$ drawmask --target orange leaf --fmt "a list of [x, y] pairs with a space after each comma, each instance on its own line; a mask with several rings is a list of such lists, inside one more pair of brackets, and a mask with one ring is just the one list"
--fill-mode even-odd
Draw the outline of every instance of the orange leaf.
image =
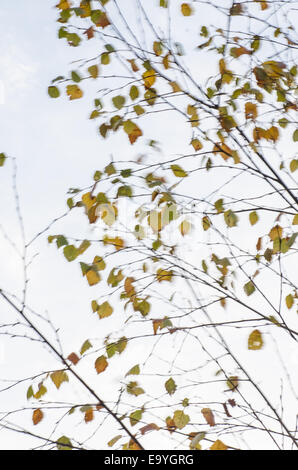
[[36, 425], [42, 420], [44, 415], [41, 409], [37, 409], [35, 410], [34, 410], [32, 418], [34, 426], [35, 425]]
[[105, 356], [101, 355], [103, 356], [98, 357], [95, 362], [95, 368], [98, 374], [102, 372], [108, 367], [108, 363]]

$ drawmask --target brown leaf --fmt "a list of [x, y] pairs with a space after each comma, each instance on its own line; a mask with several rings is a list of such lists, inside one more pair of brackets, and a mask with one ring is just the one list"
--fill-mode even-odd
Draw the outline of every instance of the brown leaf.
[[94, 36], [94, 31], [92, 26], [85, 30], [83, 34], [86, 34], [88, 40], [92, 39]]
[[154, 430], [158, 430], [160, 429], [155, 423], [151, 423], [141, 428], [140, 429], [141, 434], [143, 435], [148, 432]]
[[36, 425], [42, 420], [44, 415], [41, 409], [37, 409], [35, 410], [34, 410], [32, 418], [34, 426], [35, 425]]
[[70, 355], [66, 358], [69, 360], [75, 365], [79, 362], [79, 358], [76, 353], [72, 352], [74, 353], [68, 354]]
[[203, 415], [207, 423], [211, 426], [215, 426], [215, 421], [213, 413], [210, 408], [205, 408], [201, 410], [201, 412]]

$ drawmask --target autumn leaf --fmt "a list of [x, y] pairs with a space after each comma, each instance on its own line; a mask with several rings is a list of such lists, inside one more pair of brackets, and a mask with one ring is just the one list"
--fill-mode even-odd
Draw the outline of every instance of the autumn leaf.
[[66, 358], [70, 361], [75, 365], [79, 362], [80, 359], [79, 358], [76, 353], [72, 352], [74, 353], [68, 354], [70, 355]]
[[159, 282], [166, 281], [171, 282], [173, 276], [173, 272], [171, 271], [169, 271], [159, 268], [156, 275], [158, 283]]
[[262, 335], [260, 331], [256, 329], [257, 330], [251, 331], [253, 332], [249, 335], [248, 342], [248, 349], [251, 350], [260, 350], [263, 346], [263, 340]]
[[139, 429], [139, 430], [141, 433], [143, 435], [150, 431], [157, 430], [161, 429], [154, 423], [150, 423]]
[[85, 423], [91, 422], [94, 418], [94, 415], [93, 410], [90, 406], [85, 412], [84, 419]]
[[69, 380], [68, 376], [66, 372], [62, 370], [54, 372], [50, 375], [50, 377], [58, 390], [63, 382], [68, 382]]
[[89, 340], [86, 340], [83, 344], [80, 350], [80, 354], [83, 355], [86, 351], [92, 347], [92, 345]]
[[94, 30], [92, 26], [85, 30], [83, 34], [86, 34], [88, 40], [92, 39], [94, 36]]
[[86, 272], [86, 277], [89, 285], [92, 286], [96, 285], [101, 279], [101, 278], [97, 271], [91, 269]]
[[213, 413], [211, 409], [209, 408], [203, 408], [201, 411], [206, 421], [211, 427], [214, 426], [215, 426], [215, 421]]
[[187, 3], [182, 3], [181, 6], [181, 11], [184, 17], [185, 16], [191, 16], [193, 13], [192, 7]]
[[170, 395], [174, 394], [177, 388], [177, 386], [173, 378], [169, 378], [165, 383], [165, 387], [168, 394]]
[[32, 417], [33, 424], [36, 425], [43, 419], [44, 415], [42, 410], [41, 409], [37, 409], [35, 410], [34, 411]]
[[57, 441], [57, 446], [58, 450], [72, 450], [72, 444], [69, 438], [65, 436], [61, 436]]
[[108, 317], [113, 314], [113, 309], [109, 303], [109, 302], [106, 301], [97, 307], [97, 313], [100, 319]]
[[131, 144], [134, 144], [139, 137], [143, 135], [143, 133], [141, 129], [134, 123], [132, 121], [128, 120], [129, 121], [125, 121], [123, 124], [124, 131], [128, 134], [129, 140]]
[[78, 86], [79, 85], [68, 85], [67, 88], [67, 94], [70, 98], [70, 100], [73, 100], [81, 98], [83, 96], [83, 92], [82, 91]]
[[155, 82], [156, 78], [156, 72], [152, 69], [144, 72], [142, 76], [144, 81], [144, 85], [147, 89], [152, 87]]
[[226, 450], [228, 449], [228, 445], [227, 447], [221, 440], [216, 440], [210, 448], [210, 450]]
[[98, 374], [103, 372], [108, 366], [108, 363], [106, 358], [103, 354], [102, 356], [98, 357], [95, 362], [95, 368]]
[[182, 429], [189, 423], [190, 419], [190, 417], [181, 410], [176, 410], [174, 413], [173, 420], [176, 427], [181, 430]]
[[123, 435], [118, 435], [116, 436], [109, 441], [108, 444], [109, 447], [113, 447], [116, 442], [117, 444], [117, 442], [122, 436]]

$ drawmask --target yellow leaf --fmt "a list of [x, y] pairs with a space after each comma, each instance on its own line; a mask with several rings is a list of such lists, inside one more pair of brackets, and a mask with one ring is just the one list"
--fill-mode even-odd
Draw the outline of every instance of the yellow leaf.
[[210, 228], [211, 224], [210, 218], [208, 216], [204, 216], [202, 220], [202, 224], [204, 231], [206, 231]]
[[249, 220], [251, 225], [255, 225], [258, 221], [259, 220], [259, 216], [258, 216], [257, 212], [254, 211], [249, 214]]
[[158, 268], [157, 274], [156, 274], [158, 282], [167, 281], [171, 282], [173, 274], [173, 272], [172, 271], [168, 271], [160, 268], [159, 270]]
[[256, 119], [258, 114], [257, 109], [257, 108], [256, 104], [250, 102], [246, 102], [248, 103], [245, 103], [245, 115], [246, 119]]
[[107, 236], [105, 236], [103, 240], [104, 245], [113, 245], [117, 251], [121, 250], [124, 246], [124, 241], [120, 237], [110, 238]]
[[50, 377], [58, 390], [63, 382], [68, 382], [69, 380], [69, 379], [65, 371], [61, 370], [60, 371], [56, 371], [51, 374]]
[[293, 305], [294, 301], [294, 299], [292, 295], [290, 293], [288, 296], [287, 294], [286, 300], [286, 304], [288, 309], [291, 309]]
[[283, 228], [278, 225], [277, 225], [271, 229], [269, 233], [269, 236], [272, 241], [274, 241], [276, 239], [280, 239], [282, 238]]
[[97, 313], [100, 319], [108, 317], [113, 313], [113, 309], [110, 304], [106, 301], [97, 308]]
[[87, 210], [88, 211], [96, 202], [96, 198], [91, 196], [91, 193], [89, 192], [87, 193], [85, 193], [82, 197], [82, 201], [84, 204]]
[[263, 346], [263, 341], [261, 332], [259, 330], [255, 330], [249, 335], [248, 342], [248, 349], [251, 350], [258, 350], [262, 348]]
[[66, 0], [60, 0], [60, 2], [55, 6], [59, 9], [62, 10], [66, 10], [70, 8], [70, 5], [68, 1]]
[[238, 376], [230, 376], [227, 381], [227, 386], [228, 386], [230, 390], [235, 391], [238, 386], [239, 382], [238, 380]]
[[85, 412], [85, 414], [84, 419], [86, 423], [87, 423], [93, 420], [94, 417], [93, 410], [92, 408], [88, 408]]
[[36, 425], [42, 420], [44, 415], [41, 409], [38, 409], [34, 410], [32, 417], [33, 424]]
[[102, 372], [108, 367], [108, 363], [106, 357], [102, 355], [103, 356], [98, 357], [95, 362], [95, 368], [98, 374]]
[[228, 449], [228, 445], [227, 447], [221, 440], [216, 440], [210, 448], [210, 450], [226, 450]]
[[152, 69], [144, 72], [142, 76], [144, 81], [145, 88], [151, 88], [155, 82], [156, 78], [156, 74], [154, 70]]
[[101, 279], [101, 278], [97, 271], [91, 269], [86, 272], [86, 277], [88, 282], [90, 286], [96, 285]]
[[184, 17], [185, 16], [191, 16], [193, 13], [193, 11], [191, 7], [188, 3], [185, 3], [181, 4], [181, 11]]
[[182, 221], [179, 227], [180, 232], [182, 236], [184, 236], [188, 234], [190, 232], [191, 228], [191, 223], [189, 221], [185, 220], [183, 221]]
[[168, 54], [163, 58], [162, 63], [163, 61], [163, 65], [166, 70], [170, 68], [170, 54]]
[[199, 139], [193, 139], [191, 142], [192, 146], [194, 147], [195, 151], [198, 151], [202, 149], [203, 147], [203, 145]]
[[162, 46], [161, 42], [157, 41], [154, 41], [153, 46], [153, 50], [156, 55], [159, 56], [162, 54]]
[[76, 85], [68, 85], [67, 88], [67, 94], [70, 98], [70, 100], [78, 99], [82, 97], [83, 95], [83, 93], [81, 89]]
[[123, 436], [121, 435], [117, 435], [108, 442], [108, 446], [111, 447]]
[[97, 78], [99, 73], [99, 69], [97, 65], [93, 65], [88, 68], [88, 71], [91, 77], [95, 79]]
[[173, 81], [169, 83], [171, 86], [174, 93], [180, 92], [182, 91], [178, 83], [174, 81]]

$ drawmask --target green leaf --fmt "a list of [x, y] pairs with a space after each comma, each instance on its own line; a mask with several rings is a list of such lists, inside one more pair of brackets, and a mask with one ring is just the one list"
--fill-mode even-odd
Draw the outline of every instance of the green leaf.
[[165, 383], [165, 387], [168, 394], [170, 395], [174, 394], [177, 388], [177, 386], [173, 378], [169, 378]]
[[65, 436], [61, 436], [57, 441], [57, 446], [58, 450], [72, 450], [72, 444], [69, 438]]
[[89, 340], [86, 340], [83, 344], [80, 350], [80, 354], [83, 355], [88, 349], [92, 348], [92, 345]]
[[81, 77], [76, 71], [72, 71], [71, 73], [71, 77], [74, 82], [79, 83], [81, 81]]
[[112, 100], [113, 103], [116, 108], [120, 110], [124, 105], [125, 103], [125, 97], [120, 95], [113, 97]]
[[0, 166], [1, 168], [4, 164], [7, 157], [6, 156], [4, 153], [0, 153]]
[[184, 413], [184, 411], [180, 410], [176, 410], [174, 413], [173, 422], [174, 420], [175, 425], [178, 429], [182, 429], [188, 424], [190, 420], [189, 416]]
[[117, 197], [132, 197], [133, 193], [132, 192], [132, 188], [129, 186], [120, 186], [117, 193]]
[[65, 257], [69, 262], [73, 261], [77, 258], [78, 254], [78, 251], [76, 247], [72, 245], [68, 245], [64, 248], [63, 252]]
[[130, 90], [129, 94], [132, 101], [136, 100], [139, 96], [139, 92], [138, 88], [134, 85], [130, 88]]
[[231, 210], [227, 210], [229, 211], [224, 212], [224, 219], [228, 227], [233, 227], [237, 225], [238, 219], [237, 215]]
[[140, 373], [140, 368], [138, 364], [134, 366], [125, 374], [125, 377], [129, 375], [139, 375]]
[[250, 281], [246, 283], [243, 288], [244, 288], [244, 290], [247, 296], [249, 296], [255, 291], [255, 287], [252, 281]]
[[137, 424], [141, 419], [143, 414], [143, 410], [137, 410], [133, 412], [129, 415], [129, 417], [131, 426], [133, 426]]
[[138, 382], [129, 382], [126, 387], [127, 393], [132, 394], [130, 395], [138, 396], [145, 393], [143, 389], [142, 388], [138, 386]]
[[293, 141], [296, 142], [298, 141], [298, 129], [296, 129], [293, 134]]
[[58, 98], [60, 96], [60, 92], [58, 88], [55, 86], [49, 86], [48, 89], [48, 93], [51, 98]]
[[27, 391], [27, 395], [25, 396], [27, 396], [27, 400], [28, 400], [34, 396], [33, 390], [32, 386], [30, 386]]
[[101, 64], [106, 65], [108, 65], [110, 62], [110, 54], [108, 53], [102, 53], [101, 56]]

